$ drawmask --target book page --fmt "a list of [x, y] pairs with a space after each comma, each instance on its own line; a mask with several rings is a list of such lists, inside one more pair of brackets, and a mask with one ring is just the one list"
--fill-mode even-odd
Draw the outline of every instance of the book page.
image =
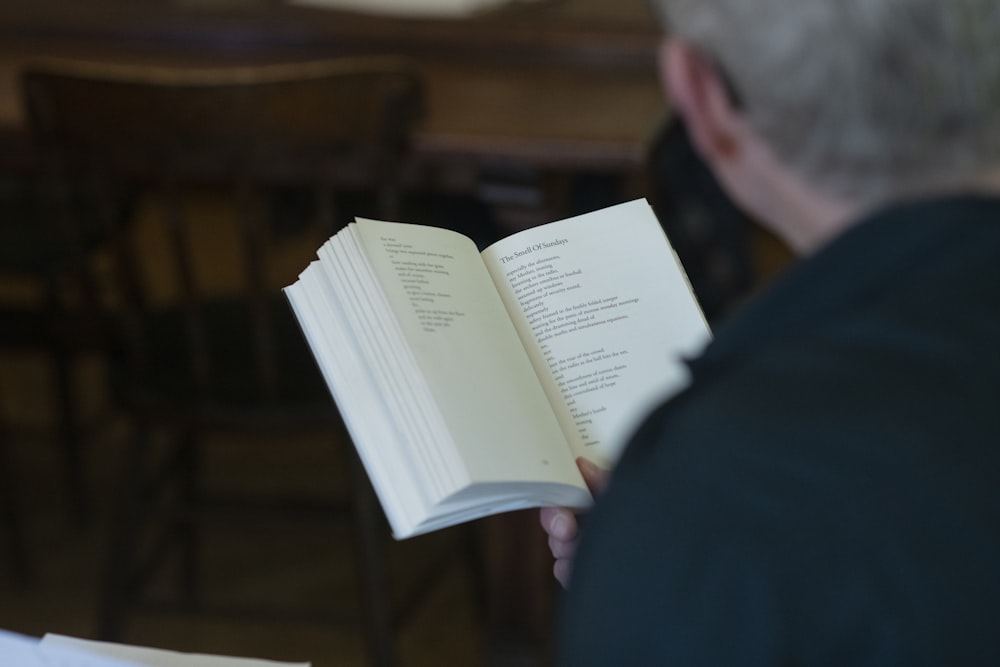
[[359, 220], [354, 230], [406, 342], [439, 409], [472, 483], [545, 481], [584, 487], [558, 422], [551, 409], [531, 363], [472, 241], [454, 232], [426, 226]]
[[[57, 663], [48, 658], [41, 650], [39, 646], [39, 639], [14, 633], [4, 630], [0, 630], [0, 665], [16, 665], [20, 667], [58, 667]], [[90, 662], [81, 661], [73, 667], [103, 667], [95, 660]], [[132, 667], [117, 662], [113, 667]]]
[[689, 380], [683, 359], [695, 356], [710, 338], [709, 330], [684, 274], [652, 210], [643, 199], [523, 231], [489, 247], [483, 255], [575, 454], [610, 467], [643, 417], [659, 402], [682, 388]]

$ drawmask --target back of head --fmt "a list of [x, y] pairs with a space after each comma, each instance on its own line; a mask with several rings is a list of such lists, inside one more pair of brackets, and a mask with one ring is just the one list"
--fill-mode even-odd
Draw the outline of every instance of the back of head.
[[1000, 3], [995, 0], [659, 0], [670, 33], [687, 39], [714, 58], [733, 86], [747, 119], [784, 162], [815, 185], [859, 203], [873, 204], [895, 197], [961, 187], [1000, 167]]

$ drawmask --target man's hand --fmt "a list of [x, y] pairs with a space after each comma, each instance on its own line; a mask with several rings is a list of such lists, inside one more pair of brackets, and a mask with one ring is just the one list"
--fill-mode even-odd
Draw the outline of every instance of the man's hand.
[[[540, 523], [547, 534], [550, 549], [555, 560], [552, 573], [564, 588], [568, 587], [572, 564], [579, 536], [579, 526], [576, 516], [572, 510], [562, 507], [545, 507], [540, 510]], [[598, 495], [604, 488], [610, 475], [608, 471], [600, 468], [592, 462], [582, 457], [576, 461], [583, 477], [593, 495]]]

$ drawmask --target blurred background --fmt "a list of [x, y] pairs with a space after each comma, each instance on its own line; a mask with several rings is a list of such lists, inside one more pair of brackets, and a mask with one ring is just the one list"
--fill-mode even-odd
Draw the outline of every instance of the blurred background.
[[730, 204], [695, 156], [660, 89], [654, 60], [661, 29], [645, 0], [379, 1], [179, 0], [92, 0], [86, 3], [11, 0], [0, 7], [0, 628], [37, 636], [49, 632], [176, 649], [338, 665], [548, 665], [558, 597], [536, 512], [511, 513], [401, 543], [393, 543], [297, 332], [289, 329], [280, 293], [332, 231], [357, 214], [455, 228], [484, 246], [512, 231], [642, 196], [652, 202], [710, 320], [716, 323], [788, 263], [788, 251]]

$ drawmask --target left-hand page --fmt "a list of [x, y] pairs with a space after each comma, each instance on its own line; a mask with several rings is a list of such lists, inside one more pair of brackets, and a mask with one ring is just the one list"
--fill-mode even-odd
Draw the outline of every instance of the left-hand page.
[[515, 329], [474, 244], [469, 238], [444, 229], [417, 225], [359, 220], [354, 228], [413, 355], [450, 431], [455, 447], [473, 483], [487, 482], [580, 481], [565, 438]]

